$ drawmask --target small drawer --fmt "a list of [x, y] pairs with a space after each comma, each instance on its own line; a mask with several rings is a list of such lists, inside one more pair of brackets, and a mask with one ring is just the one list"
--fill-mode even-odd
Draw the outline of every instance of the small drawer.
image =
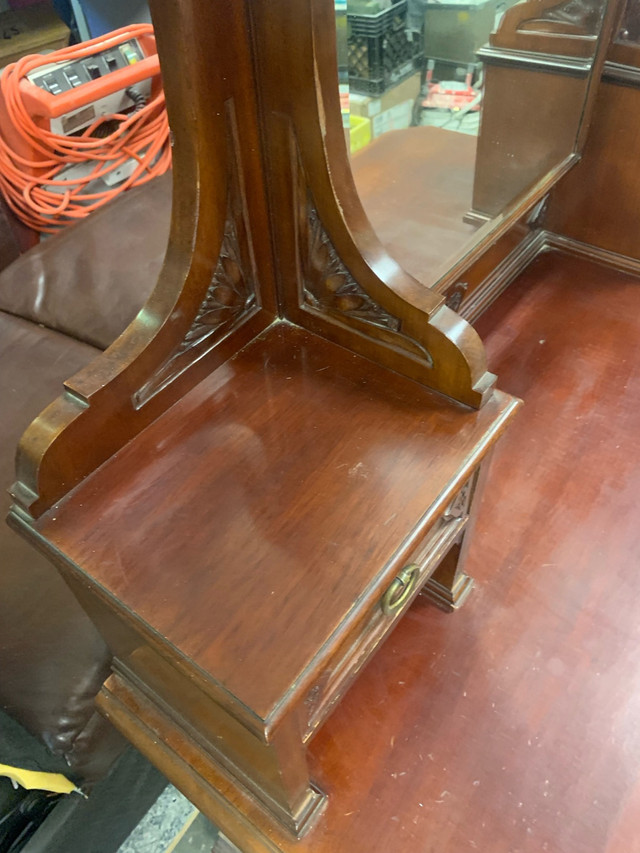
[[413, 552], [405, 566], [401, 568], [363, 622], [355, 637], [351, 637], [345, 642], [343, 651], [335, 665], [324, 673], [307, 694], [304, 703], [307, 723], [303, 741], [307, 741], [322, 723], [353, 681], [360, 670], [390, 632], [398, 619], [404, 614], [430, 576], [450, 549], [460, 538], [467, 524], [476, 477], [475, 473], [456, 494]]

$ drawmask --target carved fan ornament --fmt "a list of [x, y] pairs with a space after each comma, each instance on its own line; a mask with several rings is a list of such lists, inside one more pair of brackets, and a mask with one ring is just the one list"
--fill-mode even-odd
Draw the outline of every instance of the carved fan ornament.
[[299, 228], [300, 238], [300, 258], [302, 277], [301, 293], [302, 305], [346, 323], [385, 345], [400, 349], [429, 367], [433, 367], [433, 359], [422, 343], [402, 332], [402, 321], [376, 302], [354, 278], [341, 260], [312, 203], [309, 199], [306, 205], [302, 205]]
[[471, 491], [474, 478], [473, 477], [466, 482], [458, 493], [453, 499], [445, 511], [444, 516], [445, 520], [450, 520], [460, 518], [467, 514], [469, 503], [470, 503]]
[[309, 248], [308, 255], [303, 255], [303, 263], [305, 267], [304, 301], [314, 308], [349, 317], [356, 318], [368, 324], [398, 332], [400, 328], [400, 320], [389, 313], [375, 302], [354, 279], [341, 261], [326, 232], [315, 209], [309, 204], [307, 217], [309, 237]]
[[153, 376], [135, 395], [135, 402], [138, 407], [142, 405], [171, 382], [198, 357], [211, 350], [218, 341], [254, 313], [257, 308], [257, 291], [252, 269], [248, 234], [240, 204], [235, 210], [230, 202], [219, 259], [213, 276], [203, 301], [183, 341], [170, 357], [157, 369]]
[[184, 353], [209, 338], [234, 326], [237, 320], [255, 304], [256, 298], [255, 288], [252, 281], [247, 278], [241, 263], [238, 237], [233, 219], [229, 219], [226, 224], [224, 237], [217, 267], [203, 302], [188, 332], [179, 348], [167, 364], [172, 363]]

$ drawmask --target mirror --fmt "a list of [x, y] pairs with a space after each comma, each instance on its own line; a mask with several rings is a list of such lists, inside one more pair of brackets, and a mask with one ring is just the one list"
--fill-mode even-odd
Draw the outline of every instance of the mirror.
[[615, 44], [632, 45], [636, 46], [640, 45], [640, 4], [635, 0], [626, 0], [615, 40]]
[[354, 179], [364, 207], [383, 244], [404, 268], [426, 284], [432, 285], [491, 231], [492, 226], [553, 171], [574, 161], [581, 122], [607, 0], [450, 0], [337, 0], [338, 50], [342, 65], [343, 120], [348, 129]]

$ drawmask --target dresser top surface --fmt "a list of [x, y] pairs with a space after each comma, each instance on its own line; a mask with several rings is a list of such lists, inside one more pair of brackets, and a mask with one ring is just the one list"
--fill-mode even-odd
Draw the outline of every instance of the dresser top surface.
[[319, 658], [327, 654], [358, 610], [379, 597], [416, 543], [503, 428], [517, 404], [512, 398], [497, 391], [480, 412], [460, 406], [329, 342], [281, 322], [273, 326], [205, 380], [41, 518], [35, 527], [50, 543], [167, 643], [264, 720]]

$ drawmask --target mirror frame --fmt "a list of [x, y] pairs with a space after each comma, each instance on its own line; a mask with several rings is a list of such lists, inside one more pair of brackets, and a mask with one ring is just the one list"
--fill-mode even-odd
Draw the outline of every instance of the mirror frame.
[[[596, 95], [610, 44], [616, 32], [624, 5], [624, 0], [605, 0], [603, 15], [590, 70], [587, 75], [585, 98], [581, 118], [576, 131], [573, 150], [561, 161], [536, 182], [521, 193], [500, 213], [481, 226], [476, 233], [465, 242], [455, 256], [446, 260], [432, 271], [434, 275], [421, 279], [421, 283], [435, 293], [443, 295], [448, 304], [468, 320], [473, 320], [495, 299], [542, 248], [544, 240], [540, 236], [540, 228], [544, 221], [546, 199], [550, 191], [581, 158], [593, 115]], [[468, 288], [471, 295], [461, 308], [460, 303]]]

